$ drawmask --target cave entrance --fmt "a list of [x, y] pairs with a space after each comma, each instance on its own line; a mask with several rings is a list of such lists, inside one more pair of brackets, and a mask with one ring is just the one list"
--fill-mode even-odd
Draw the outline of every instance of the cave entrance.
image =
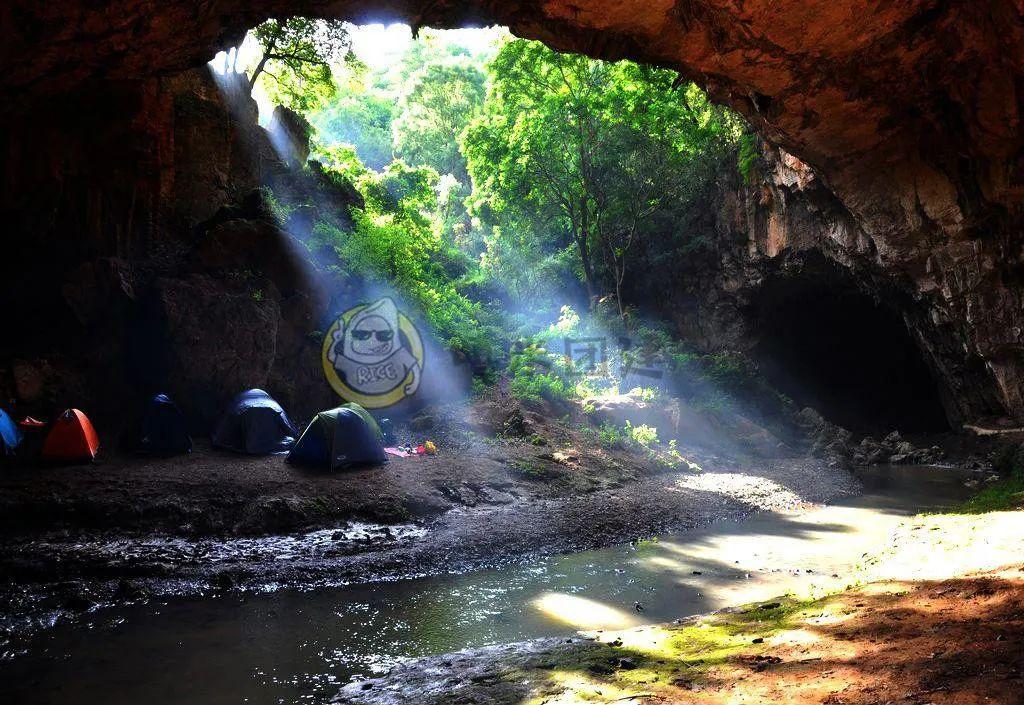
[[831, 267], [814, 274], [778, 278], [765, 286], [755, 308], [755, 331], [759, 338], [755, 353], [766, 379], [801, 406], [812, 406], [829, 420], [859, 434], [877, 434], [897, 430], [904, 432], [935, 432], [949, 429], [936, 382], [901, 316], [894, 309], [859, 291], [837, 268]]

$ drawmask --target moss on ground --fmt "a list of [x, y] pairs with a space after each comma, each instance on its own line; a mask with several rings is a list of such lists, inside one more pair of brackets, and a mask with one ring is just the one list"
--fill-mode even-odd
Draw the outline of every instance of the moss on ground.
[[770, 602], [758, 603], [727, 612], [716, 613], [677, 625], [657, 625], [619, 632], [599, 633], [599, 643], [585, 648], [573, 648], [560, 651], [539, 666], [540, 671], [517, 671], [507, 676], [511, 680], [535, 682], [534, 695], [528, 705], [613, 702], [640, 697], [652, 697], [663, 690], [698, 687], [714, 668], [734, 661], [756, 659], [767, 650], [769, 637], [786, 630], [796, 628], [803, 622], [826, 611], [829, 598], [810, 600], [778, 598]]
[[955, 509], [954, 513], [963, 513], [974, 514], [998, 511], [1004, 511], [1024, 508], [1024, 466], [1018, 465], [1013, 468], [1009, 477], [997, 481], [986, 487]]

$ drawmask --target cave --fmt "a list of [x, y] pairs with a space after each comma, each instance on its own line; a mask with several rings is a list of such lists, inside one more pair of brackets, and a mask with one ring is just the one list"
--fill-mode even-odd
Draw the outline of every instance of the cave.
[[938, 432], [950, 430], [937, 382], [901, 315], [889, 304], [861, 291], [834, 267], [827, 267], [813, 275], [804, 274], [772, 280], [763, 288], [752, 317], [757, 336], [756, 357], [766, 378], [801, 407], [812, 406], [830, 421], [859, 434], [886, 434], [894, 430], [902, 432]]
[[[755, 185], [735, 201], [750, 205], [729, 227], [752, 232], [743, 219], [756, 208], [771, 208], [761, 237], [747, 231], [746, 253], [722, 252], [724, 258], [761, 264], [794, 247], [821, 249], [838, 261], [873, 271], [874, 282], [888, 282], [919, 303], [919, 329], [943, 347], [928, 354], [956, 422], [1003, 416], [1024, 420], [1024, 359], [1020, 285], [1024, 135], [1020, 126], [1024, 20], [1017, 2], [939, 3], [917, 0], [901, 3], [838, 2], [646, 3], [593, 0], [505, 3], [416, 1], [214, 0], [197, 13], [190, 4], [102, 2], [35, 3], [15, 0], [0, 15], [6, 43], [0, 54], [0, 176], [3, 180], [0, 208], [8, 223], [6, 268], [65, 297], [105, 273], [101, 260], [115, 259], [113, 292], [133, 293], [128, 274], [154, 252], [178, 247], [233, 194], [245, 165], [228, 143], [245, 132], [226, 119], [215, 119], [217, 99], [197, 70], [218, 51], [236, 45], [248, 29], [267, 17], [303, 14], [362, 22], [404, 20], [415, 28], [506, 24], [516, 36], [540, 40], [553, 48], [605, 59], [628, 58], [673, 70], [746, 118], [779, 158], [765, 174], [786, 183]], [[781, 239], [779, 225], [799, 200], [812, 201], [817, 214], [823, 197], [844, 212], [844, 223], [821, 217]], [[79, 297], [77, 316], [94, 330], [92, 294]], [[55, 265], [53, 252], [75, 254]], [[763, 197], [773, 188], [781, 198]]]

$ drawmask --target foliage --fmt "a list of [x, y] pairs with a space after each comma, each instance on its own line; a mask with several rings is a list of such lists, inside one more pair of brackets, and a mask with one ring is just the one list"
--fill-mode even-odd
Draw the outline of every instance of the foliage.
[[322, 20], [295, 16], [282, 21], [272, 18], [253, 29], [251, 34], [261, 46], [262, 54], [250, 78], [250, 87], [261, 81], [269, 97], [275, 102], [305, 113], [335, 96], [336, 88], [331, 65], [347, 58], [351, 60], [350, 39], [343, 23], [339, 20]]
[[492, 238], [513, 238], [507, 247], [488, 247], [493, 254], [514, 249], [519, 233], [534, 232], [533, 257], [573, 251], [591, 302], [607, 288], [615, 294], [620, 315], [625, 313], [622, 293], [632, 249], [639, 237], [674, 220], [674, 211], [690, 206], [706, 176], [707, 154], [728, 149], [739, 133], [738, 124], [728, 113], [711, 105], [693, 85], [674, 92], [675, 73], [627, 62], [611, 63], [555, 52], [538, 43], [518, 40], [506, 43], [490, 65], [488, 89], [483, 111], [464, 133], [463, 146], [473, 184], [472, 213], [493, 227]]
[[392, 135], [391, 126], [394, 115], [393, 102], [384, 97], [362, 91], [347, 93], [312, 115], [312, 124], [318, 134], [319, 152], [328, 151], [341, 145], [351, 145], [359, 160], [368, 167], [380, 171], [393, 160]]
[[463, 57], [462, 59], [428, 63], [410, 76], [398, 100], [397, 115], [393, 125], [396, 154], [410, 163], [429, 165], [441, 174], [452, 174], [462, 185], [468, 182], [465, 160], [460, 151], [458, 138], [483, 103], [485, 75], [480, 67]]
[[763, 160], [760, 143], [755, 134], [749, 133], [743, 133], [739, 139], [739, 146], [737, 154], [737, 164], [738, 170], [744, 184], [748, 185], [752, 182], [755, 171], [759, 167]]
[[340, 148], [330, 152], [333, 160], [327, 167], [338, 177], [352, 180], [365, 199], [365, 209], [353, 211], [354, 229], [345, 234], [334, 225], [321, 221], [313, 230], [318, 242], [332, 247], [351, 270], [386, 282], [419, 310], [431, 325], [434, 332], [450, 350], [467, 358], [482, 369], [493, 365], [502, 336], [494, 316], [479, 303], [470, 300], [458, 291], [456, 282], [465, 265], [458, 252], [442, 240], [433, 215], [437, 206], [434, 188], [438, 177], [430, 167], [411, 167], [395, 161], [380, 173], [362, 167], [351, 148]]
[[630, 440], [635, 444], [644, 448], [650, 448], [659, 442], [657, 428], [649, 425], [643, 424], [634, 426], [631, 422], [627, 420], [626, 425], [626, 432]]
[[546, 466], [535, 460], [531, 459], [518, 459], [511, 464], [511, 469], [513, 473], [529, 480], [537, 480], [548, 479], [551, 474]]
[[[578, 335], [629, 335], [638, 345], [620, 353], [624, 363], [652, 357], [668, 369], [673, 385], [697, 404], [716, 405], [764, 385], [741, 357], [729, 354], [701, 355], [684, 348], [661, 328], [644, 325], [625, 299], [638, 290], [640, 270], [677, 273], [679, 263], [708, 249], [705, 203], [727, 159], [735, 159], [742, 173], [754, 168], [757, 144], [733, 114], [712, 104], [695, 85], [676, 86], [676, 73], [626, 62], [611, 63], [556, 53], [536, 42], [508, 40], [488, 63], [427, 30], [393, 69], [372, 71], [348, 55], [348, 38], [340, 24], [295, 18], [285, 21], [269, 20], [253, 32], [265, 51], [261, 78], [274, 96], [306, 112], [316, 132], [315, 153], [329, 178], [354, 184], [366, 204], [352, 213], [352, 223], [322, 212], [309, 246], [332, 248], [344, 262], [343, 275], [370, 278], [391, 288], [426, 320], [439, 340], [490, 380], [500, 371], [509, 339], [521, 334], [529, 340], [511, 352], [506, 371], [512, 393], [528, 402], [559, 402], [618, 390], [616, 378], [581, 374], [560, 354], [547, 353], [544, 342]], [[637, 426], [625, 441], [651, 445], [649, 431]], [[658, 390], [640, 389], [638, 398], [653, 402]], [[540, 326], [561, 305], [558, 321], [545, 329]], [[568, 303], [590, 310], [584, 319]]]
[[522, 401], [535, 403], [544, 400], [551, 402], [564, 402], [571, 397], [571, 387], [568, 381], [554, 368], [546, 350], [536, 344], [531, 344], [518, 351], [511, 354], [508, 370], [510, 377], [510, 391]]

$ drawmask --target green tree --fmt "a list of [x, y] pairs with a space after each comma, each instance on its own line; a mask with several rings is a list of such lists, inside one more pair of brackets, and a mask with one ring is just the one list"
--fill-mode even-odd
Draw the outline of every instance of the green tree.
[[385, 97], [366, 91], [349, 91], [344, 95], [340, 95], [323, 109], [314, 113], [310, 119], [317, 132], [318, 143], [325, 145], [349, 144], [353, 146], [361, 161], [370, 168], [380, 171], [393, 160], [392, 136], [393, 102]]
[[250, 76], [250, 89], [261, 79], [269, 96], [277, 102], [302, 112], [313, 109], [335, 95], [336, 87], [333, 76], [332, 65], [351, 57], [350, 37], [341, 20], [321, 20], [302, 17], [291, 17], [284, 20], [271, 18], [251, 31], [261, 48], [261, 55]]
[[538, 43], [517, 40], [507, 43], [490, 64], [488, 90], [482, 114], [464, 132], [463, 146], [473, 184], [472, 211], [483, 220], [500, 225], [506, 232], [525, 228], [542, 233], [552, 254], [572, 245], [591, 303], [608, 288], [616, 294], [620, 313], [624, 313], [622, 293], [632, 247], [656, 222], [683, 205], [706, 179], [701, 162], [712, 162], [711, 155], [730, 149], [739, 133], [739, 124], [728, 113], [710, 104], [702, 92], [692, 86], [673, 91], [674, 73], [626, 62], [610, 63], [555, 52]]
[[398, 100], [397, 115], [393, 128], [396, 153], [408, 163], [428, 165], [441, 174], [450, 174], [463, 183], [468, 183], [465, 160], [459, 149], [458, 138], [473, 117], [479, 112], [484, 96], [484, 74], [479, 66], [464, 58], [457, 60], [451, 59], [436, 63], [428, 63], [409, 77]]

